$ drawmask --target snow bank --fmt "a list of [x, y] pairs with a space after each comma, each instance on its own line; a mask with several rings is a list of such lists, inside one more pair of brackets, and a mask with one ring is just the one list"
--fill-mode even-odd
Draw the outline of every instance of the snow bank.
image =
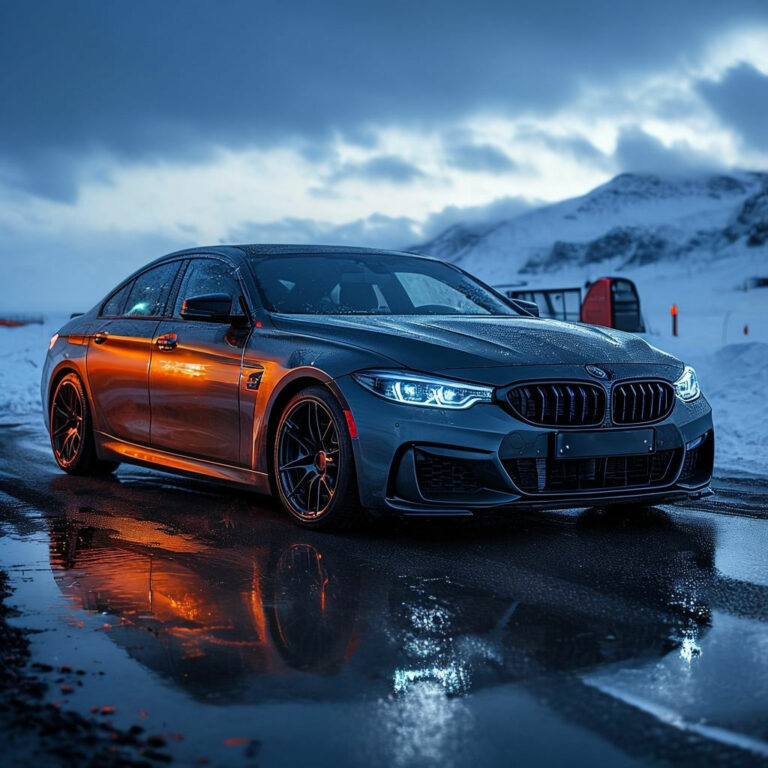
[[720, 475], [733, 475], [752, 474], [765, 477], [768, 473], [768, 402], [766, 398], [768, 391], [768, 343], [755, 342], [740, 344], [731, 344], [723, 347], [698, 363], [698, 369], [708, 400], [712, 403], [716, 434], [716, 473]]
[[42, 410], [40, 396], [40, 381], [42, 369], [50, 338], [63, 323], [64, 318], [54, 318], [43, 323], [17, 327], [0, 326], [0, 425], [31, 421], [42, 425]]

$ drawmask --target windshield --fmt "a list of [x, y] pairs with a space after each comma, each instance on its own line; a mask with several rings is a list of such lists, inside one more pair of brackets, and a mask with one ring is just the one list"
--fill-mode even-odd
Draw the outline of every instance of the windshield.
[[515, 315], [519, 313], [484, 286], [461, 272], [437, 261], [388, 254], [356, 255], [325, 253], [321, 255], [274, 256], [252, 260], [257, 281], [268, 310], [279, 313], [337, 315], [357, 314], [376, 315]]

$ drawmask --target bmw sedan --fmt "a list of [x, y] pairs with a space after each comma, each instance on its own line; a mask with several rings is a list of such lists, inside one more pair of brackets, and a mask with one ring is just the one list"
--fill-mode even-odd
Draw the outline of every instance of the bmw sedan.
[[61, 469], [71, 473], [108, 473], [122, 461], [232, 483], [276, 496], [295, 522], [314, 528], [352, 525], [364, 515], [478, 515], [486, 511], [668, 502], [708, 494], [715, 444], [710, 410], [693, 369], [636, 336], [615, 330], [538, 318], [534, 305], [505, 298], [460, 269], [436, 260], [402, 253], [345, 247], [241, 245], [186, 250], [162, 257], [131, 275], [90, 311], [69, 321], [51, 340], [42, 378], [42, 400], [53, 453]]

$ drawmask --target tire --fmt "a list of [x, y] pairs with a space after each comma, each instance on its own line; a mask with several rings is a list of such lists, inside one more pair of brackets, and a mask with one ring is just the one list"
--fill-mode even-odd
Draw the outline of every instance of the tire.
[[49, 415], [51, 445], [55, 459], [60, 468], [73, 475], [105, 475], [114, 471], [120, 463], [100, 460], [97, 456], [94, 441], [91, 415], [87, 397], [81, 379], [74, 373], [68, 373], [58, 382], [51, 399]]
[[360, 506], [353, 452], [345, 416], [335, 397], [324, 386], [311, 386], [297, 393], [287, 404], [282, 414], [276, 431], [273, 452], [273, 479], [281, 504], [295, 522], [306, 528], [330, 530], [350, 527], [361, 520], [363, 514]]

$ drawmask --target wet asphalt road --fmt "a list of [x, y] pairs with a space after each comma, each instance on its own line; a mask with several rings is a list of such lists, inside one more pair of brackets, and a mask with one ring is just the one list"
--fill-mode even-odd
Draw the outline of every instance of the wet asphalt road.
[[[10, 573], [21, 626], [42, 630], [31, 637], [34, 658], [87, 671], [63, 705], [87, 713], [95, 706], [113, 706], [116, 725], [137, 723], [163, 737], [178, 764], [239, 765], [634, 765], [768, 765], [768, 484], [744, 481], [725, 483], [718, 498], [687, 507], [661, 507], [641, 516], [607, 517], [596, 509], [512, 517], [507, 523], [479, 527], [453, 521], [383, 524], [350, 535], [300, 531], [265, 499], [199, 482], [125, 466], [107, 480], [69, 478], [56, 469], [42, 429], [20, 425], [0, 427], [0, 566]], [[52, 674], [50, 699], [62, 698]]]

